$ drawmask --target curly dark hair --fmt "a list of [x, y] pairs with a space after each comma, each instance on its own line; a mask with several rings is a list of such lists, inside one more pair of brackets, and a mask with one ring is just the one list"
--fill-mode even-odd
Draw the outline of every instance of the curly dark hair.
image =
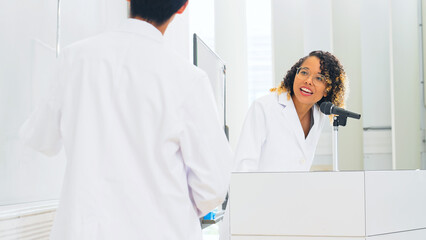
[[322, 99], [316, 103], [319, 105], [323, 102], [332, 102], [336, 106], [343, 107], [344, 105], [346, 86], [346, 75], [343, 67], [335, 56], [328, 52], [317, 50], [319, 51], [312, 51], [309, 55], [302, 58], [292, 66], [283, 79], [280, 87], [282, 91], [287, 91], [292, 97], [294, 94], [293, 85], [297, 70], [308, 57], [314, 56], [320, 59], [320, 64], [321, 74], [327, 78], [327, 84], [326, 88], [327, 96], [322, 98]]

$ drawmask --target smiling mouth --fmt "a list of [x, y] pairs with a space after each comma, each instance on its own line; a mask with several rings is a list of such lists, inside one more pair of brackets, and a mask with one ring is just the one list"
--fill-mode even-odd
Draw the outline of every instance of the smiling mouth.
[[314, 93], [312, 91], [306, 88], [303, 87], [301, 88], [300, 89], [303, 95], [311, 95]]

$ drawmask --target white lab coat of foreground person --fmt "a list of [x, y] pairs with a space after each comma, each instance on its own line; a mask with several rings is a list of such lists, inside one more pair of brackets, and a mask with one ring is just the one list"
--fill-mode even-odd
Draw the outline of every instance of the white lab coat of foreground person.
[[[199, 218], [222, 203], [228, 188], [232, 159], [232, 153], [219, 120], [211, 87], [206, 74], [175, 54], [165, 46], [161, 29], [145, 21], [130, 18], [119, 28], [77, 43], [61, 52], [58, 85], [47, 103], [38, 109], [22, 127], [21, 135], [26, 143], [49, 155], [55, 155], [64, 146], [67, 159], [67, 166], [59, 206], [50, 239], [66, 240], [123, 239], [170, 240], [202, 240], [202, 235]], [[168, 0], [170, 6], [180, 1]]]
[[[330, 119], [319, 111], [319, 105], [326, 100], [337, 106], [343, 106], [345, 91], [346, 76], [343, 68], [336, 57], [327, 52], [315, 51], [302, 58], [289, 70], [279, 88], [275, 89], [268, 95], [256, 100], [250, 108], [246, 117], [235, 154], [234, 172], [276, 172], [299, 171], [309, 171], [312, 165], [317, 144], [323, 127]], [[220, 240], [230, 240], [229, 213], [227, 210], [220, 230], [221, 234]], [[229, 199], [232, 203], [232, 191]]]

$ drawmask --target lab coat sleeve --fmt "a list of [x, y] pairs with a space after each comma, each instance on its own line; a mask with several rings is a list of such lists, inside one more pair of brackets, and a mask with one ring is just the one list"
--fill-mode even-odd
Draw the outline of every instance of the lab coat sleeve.
[[199, 217], [203, 216], [223, 202], [227, 192], [229, 185], [233, 154], [226, 138], [223, 128], [220, 123], [211, 87], [207, 77], [204, 73], [200, 78], [195, 81], [191, 91], [188, 95], [183, 105], [183, 130], [180, 138], [181, 150], [182, 154], [187, 170], [187, 180], [190, 193], [193, 202], [198, 212]]
[[235, 153], [234, 164], [233, 171], [246, 172], [258, 171], [258, 168], [261, 155], [262, 146], [265, 141], [266, 137], [267, 131], [264, 108], [262, 107], [261, 103], [255, 101], [250, 108], [246, 116], [237, 146]]
[[41, 103], [24, 123], [21, 127], [19, 133], [21, 141], [26, 145], [48, 156], [54, 156], [62, 149], [62, 143], [60, 129], [61, 112], [60, 107], [60, 101], [62, 94], [62, 83], [63, 81], [60, 76], [64, 60], [63, 54], [58, 60], [55, 77], [51, 85], [49, 94]]

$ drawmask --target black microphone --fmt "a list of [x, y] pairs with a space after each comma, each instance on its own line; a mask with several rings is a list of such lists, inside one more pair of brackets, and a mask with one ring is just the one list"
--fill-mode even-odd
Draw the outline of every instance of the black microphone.
[[320, 106], [320, 111], [326, 115], [334, 114], [336, 115], [353, 118], [358, 119], [360, 119], [361, 115], [357, 113], [351, 112], [342, 108], [340, 108], [334, 105], [330, 102], [322, 102]]

